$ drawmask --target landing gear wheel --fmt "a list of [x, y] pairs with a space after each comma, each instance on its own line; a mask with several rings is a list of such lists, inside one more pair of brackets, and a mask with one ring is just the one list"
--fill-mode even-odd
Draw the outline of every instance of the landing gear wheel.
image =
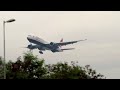
[[41, 54], [43, 54], [43, 52], [41, 51], [38, 52]]

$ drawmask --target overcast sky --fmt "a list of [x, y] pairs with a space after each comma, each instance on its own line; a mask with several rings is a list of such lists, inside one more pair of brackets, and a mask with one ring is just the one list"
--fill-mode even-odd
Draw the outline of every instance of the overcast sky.
[[87, 41], [83, 41], [78, 43], [62, 47], [63, 48], [67, 48], [72, 47], [77, 49], [74, 50], [61, 52], [59, 53], [53, 53], [49, 51], [45, 51], [43, 55], [39, 54], [39, 50], [34, 50], [33, 53], [39, 57], [45, 59], [46, 64], [51, 63], [56, 63], [61, 61], [63, 62], [78, 61], [81, 66], [87, 65], [88, 64], [99, 73], [103, 74], [104, 75], [108, 78], [119, 78], [120, 80], [120, 13], [118, 10], [117, 12], [113, 11], [0, 11], [0, 56], [3, 56], [3, 20], [7, 20], [12, 18], [16, 19], [16, 21], [11, 23], [6, 23], [6, 55], [7, 61], [10, 60], [15, 61], [18, 56], [22, 56], [24, 51], [25, 52], [29, 50], [21, 47], [26, 47], [29, 43], [26, 37], [29, 35], [34, 35], [39, 37], [47, 41], [48, 42], [60, 42], [60, 39], [63, 38], [63, 41], [69, 41], [83, 39], [88, 39]]

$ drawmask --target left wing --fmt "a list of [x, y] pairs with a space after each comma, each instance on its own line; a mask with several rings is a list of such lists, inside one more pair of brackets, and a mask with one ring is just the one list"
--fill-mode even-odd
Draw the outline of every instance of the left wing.
[[57, 45], [62, 46], [75, 43], [82, 41], [88, 40], [86, 39], [84, 40], [72, 41], [68, 42], [64, 42], [56, 43]]

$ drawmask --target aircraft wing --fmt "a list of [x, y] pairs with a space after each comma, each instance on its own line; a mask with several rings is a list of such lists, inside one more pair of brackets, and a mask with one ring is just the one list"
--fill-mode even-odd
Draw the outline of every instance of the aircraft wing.
[[56, 43], [57, 45], [62, 46], [70, 44], [73, 44], [78, 42], [88, 40], [86, 39], [84, 40], [72, 41], [68, 42], [64, 42]]

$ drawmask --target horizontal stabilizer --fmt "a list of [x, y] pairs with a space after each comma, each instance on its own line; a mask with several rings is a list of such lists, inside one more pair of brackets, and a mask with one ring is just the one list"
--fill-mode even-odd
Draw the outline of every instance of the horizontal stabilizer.
[[66, 48], [64, 49], [60, 49], [63, 50], [72, 50], [76, 48]]

